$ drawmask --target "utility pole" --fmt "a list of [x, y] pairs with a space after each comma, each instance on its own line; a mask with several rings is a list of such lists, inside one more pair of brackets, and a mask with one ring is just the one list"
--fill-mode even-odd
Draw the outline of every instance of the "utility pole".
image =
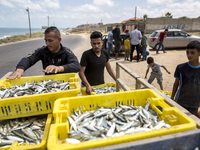
[[49, 26], [49, 16], [47, 16], [48, 22], [48, 28]]
[[29, 9], [28, 6], [26, 10], [28, 13], [29, 26], [30, 38], [31, 36], [31, 27], [30, 16]]
[[136, 23], [136, 17], [137, 9], [137, 5], [135, 8], [135, 25]]

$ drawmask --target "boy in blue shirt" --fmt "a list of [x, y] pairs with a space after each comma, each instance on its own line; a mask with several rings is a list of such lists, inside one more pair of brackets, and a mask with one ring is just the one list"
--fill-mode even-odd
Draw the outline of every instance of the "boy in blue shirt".
[[181, 64], [178, 65], [175, 71], [174, 78], [175, 76], [175, 81], [173, 87], [171, 99], [174, 99], [175, 94], [176, 94], [175, 101], [180, 105], [186, 109], [191, 113], [197, 116], [198, 116], [198, 109], [200, 102], [200, 65], [199, 61], [200, 51], [200, 42], [198, 41], [192, 41], [187, 45], [186, 50], [186, 54], [189, 61], [190, 62], [188, 62]]

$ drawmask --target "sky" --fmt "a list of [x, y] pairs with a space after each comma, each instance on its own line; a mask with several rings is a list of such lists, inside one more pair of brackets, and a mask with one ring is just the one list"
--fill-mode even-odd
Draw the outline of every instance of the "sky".
[[169, 11], [173, 16], [173, 18], [178, 18], [184, 16], [191, 18], [196, 18], [200, 16], [200, 0], [0, 0], [0, 27], [19, 28], [29, 28], [28, 15], [28, 11], [25, 9], [29, 8], [31, 27], [34, 28], [40, 28], [43, 26], [47, 26], [49, 21], [49, 26], [56, 26], [59, 28], [70, 28], [75, 27], [82, 24], [93, 24], [102, 22], [103, 24], [114, 23], [120, 23], [125, 20], [135, 17], [135, 11], [136, 13], [136, 17], [142, 18], [146, 13], [149, 18], [154, 18], [164, 16]]

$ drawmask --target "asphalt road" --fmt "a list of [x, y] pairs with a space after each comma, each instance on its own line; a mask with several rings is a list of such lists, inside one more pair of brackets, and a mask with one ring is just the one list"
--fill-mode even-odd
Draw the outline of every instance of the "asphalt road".
[[[4, 76], [6, 73], [10, 72], [14, 72], [16, 68], [17, 63], [21, 60], [21, 58], [26, 56], [34, 51], [38, 48], [46, 45], [44, 39], [35, 39], [33, 40], [20, 42], [9, 44], [4, 45], [0, 46], [0, 78]], [[62, 39], [61, 43], [65, 46], [71, 49], [72, 51], [82, 45], [85, 40], [81, 35], [62, 35]], [[31, 76], [44, 75], [42, 71], [42, 65], [41, 61], [39, 61], [33, 66], [27, 70], [26, 71], [24, 75], [25, 76]]]

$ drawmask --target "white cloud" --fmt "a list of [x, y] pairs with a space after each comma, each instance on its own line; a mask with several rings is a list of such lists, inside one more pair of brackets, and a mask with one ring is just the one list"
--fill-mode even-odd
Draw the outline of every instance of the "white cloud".
[[0, 0], [0, 5], [2, 5], [12, 8], [18, 9], [25, 8], [29, 7], [31, 11], [32, 10], [43, 11], [51, 9], [55, 10], [60, 8], [60, 0], [40, 0], [36, 1], [26, 0]]
[[45, 7], [53, 9], [59, 9], [60, 8], [60, 4], [59, 0], [45, 0], [40, 2], [44, 5], [42, 6]]
[[81, 14], [83, 12], [98, 12], [101, 10], [99, 8], [93, 5], [89, 4], [85, 4], [78, 7], [74, 8], [71, 8], [72, 11], [79, 12]]
[[173, 0], [168, 0], [166, 3], [166, 0], [161, 1], [159, 0], [147, 0], [148, 4], [149, 3], [148, 7], [140, 7], [138, 10], [138, 14], [141, 14], [142, 17], [145, 14], [147, 14], [149, 18], [151, 18], [165, 16], [166, 13], [169, 12], [172, 14], [173, 18], [178, 18], [183, 16], [192, 17], [190, 18], [195, 18], [199, 16], [200, 16], [197, 12], [200, 10], [200, 1], [196, 0], [186, 0], [179, 2], [181, 1]]
[[147, 0], [148, 3], [153, 4], [163, 5], [167, 7], [167, 6], [169, 3], [173, 3], [173, 0]]
[[142, 0], [138, 1], [126, 0], [123, 1], [119, 0], [92, 0], [88, 1], [76, 0], [75, 1], [71, 0], [68, 1], [64, 0], [0, 0], [0, 17], [1, 27], [10, 26], [21, 26], [19, 27], [27, 26], [27, 13], [25, 9], [29, 7], [31, 19], [31, 23], [36, 26], [40, 27], [47, 24], [47, 16], [51, 16], [50, 21], [51, 26], [55, 21], [55, 25], [62, 27], [68, 26], [73, 27], [81, 24], [90, 23], [98, 23], [102, 20], [104, 24], [109, 23], [114, 23], [121, 22], [128, 19], [133, 18], [135, 14], [135, 6], [137, 6], [137, 17], [143, 17], [144, 14], [147, 14], [149, 18], [159, 17], [164, 16], [168, 11], [172, 14], [174, 18], [185, 16], [193, 18], [200, 16], [199, 12], [200, 8], [200, 0], [161, 0]]
[[114, 1], [110, 0], [93, 0], [94, 5], [101, 6], [107, 6], [111, 7], [114, 6]]
[[10, 2], [6, 0], [0, 0], [0, 5], [6, 6], [7, 7], [14, 8], [14, 5]]

